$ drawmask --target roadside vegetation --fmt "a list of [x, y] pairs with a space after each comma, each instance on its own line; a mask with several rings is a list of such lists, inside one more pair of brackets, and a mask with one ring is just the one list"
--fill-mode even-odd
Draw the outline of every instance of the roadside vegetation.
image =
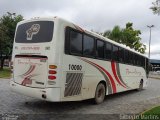
[[156, 106], [158, 107], [155, 107], [148, 111], [143, 114], [159, 114], [160, 116], [160, 106]]
[[6, 68], [2, 69], [4, 70], [0, 69], [0, 78], [10, 78], [11, 76], [11, 72], [10, 68]]
[[134, 119], [137, 120], [160, 120], [160, 106], [156, 106], [158, 107], [155, 107], [141, 114], [138, 119]]
[[10, 59], [11, 57], [12, 50], [13, 46], [13, 42], [15, 33], [16, 26], [19, 21], [23, 20], [23, 16], [21, 15], [16, 15], [16, 13], [12, 13], [8, 12], [2, 16], [0, 16], [0, 69], [3, 70], [5, 60]]

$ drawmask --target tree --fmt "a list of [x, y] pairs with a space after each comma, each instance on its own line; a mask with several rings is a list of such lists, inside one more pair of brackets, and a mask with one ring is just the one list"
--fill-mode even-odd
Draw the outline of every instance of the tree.
[[121, 39], [122, 31], [120, 27], [119, 26], [115, 26], [112, 31], [109, 30], [104, 32], [103, 36], [108, 37], [110, 39], [115, 41], [119, 43], [122, 43]]
[[108, 37], [108, 38], [117, 42], [125, 45], [131, 48], [131, 49], [135, 49], [137, 51], [141, 53], [145, 53], [146, 47], [142, 42], [141, 44], [141, 38], [138, 36], [141, 34], [140, 30], [134, 30], [133, 27], [133, 23], [129, 23], [129, 21], [126, 25], [126, 28], [121, 29], [119, 26], [116, 26], [112, 29], [114, 30], [109, 31], [105, 31], [103, 35], [106, 37]]
[[122, 36], [123, 44], [125, 44], [125, 45], [130, 47], [130, 48], [134, 49], [139, 52], [144, 54], [146, 49], [146, 47], [142, 42], [141, 44], [141, 39], [139, 35], [141, 34], [141, 31], [139, 30], [134, 30], [132, 26], [133, 26], [133, 23], [128, 23], [127, 22], [126, 27], [125, 29], [122, 29]]
[[0, 69], [3, 69], [3, 66], [5, 59], [9, 58], [10, 54], [11, 56], [12, 50], [14, 37], [16, 26], [19, 21], [23, 20], [23, 16], [19, 15], [14, 14], [16, 13], [11, 13], [7, 12], [7, 14], [3, 15], [0, 19], [0, 60], [1, 66], [0, 64], [1, 68]]
[[152, 3], [153, 6], [149, 8], [154, 12], [152, 13], [156, 14], [160, 15], [160, 0], [156, 0], [157, 1], [153, 2]]

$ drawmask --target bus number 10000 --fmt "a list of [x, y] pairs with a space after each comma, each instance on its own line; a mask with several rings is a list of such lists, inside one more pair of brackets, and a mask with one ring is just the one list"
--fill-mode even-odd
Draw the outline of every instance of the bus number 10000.
[[69, 70], [82, 70], [82, 65], [77, 65], [69, 64]]

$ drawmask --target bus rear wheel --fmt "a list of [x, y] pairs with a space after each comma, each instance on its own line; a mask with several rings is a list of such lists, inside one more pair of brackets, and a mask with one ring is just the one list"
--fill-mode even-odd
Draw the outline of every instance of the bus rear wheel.
[[95, 104], [99, 104], [103, 102], [105, 97], [105, 90], [106, 92], [104, 84], [100, 83], [100, 85], [99, 83], [96, 89], [94, 101]]
[[139, 84], [139, 86], [138, 90], [141, 91], [143, 88], [143, 80], [141, 80]]

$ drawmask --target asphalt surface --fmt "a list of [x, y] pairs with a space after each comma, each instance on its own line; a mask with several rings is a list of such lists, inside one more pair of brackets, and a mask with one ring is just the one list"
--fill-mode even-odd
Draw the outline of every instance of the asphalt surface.
[[74, 102], [49, 102], [38, 100], [34, 98], [27, 97], [10, 91], [9, 84], [9, 80], [7, 79], [0, 79], [0, 120], [8, 117], [9, 118], [22, 119], [27, 119], [29, 120], [35, 118], [40, 119], [57, 119], [55, 120], [61, 119], [70, 120], [75, 119], [75, 120], [79, 119], [79, 120], [84, 118], [96, 120], [97, 119], [106, 119], [106, 118], [110, 119], [119, 120], [121, 115], [130, 114], [138, 114], [143, 111], [151, 107], [152, 106], [160, 104], [160, 80], [150, 78], [149, 81], [149, 85], [147, 89], [140, 91], [134, 90], [108, 96], [106, 96], [105, 100], [102, 104], [98, 105], [95, 105], [89, 100]]

